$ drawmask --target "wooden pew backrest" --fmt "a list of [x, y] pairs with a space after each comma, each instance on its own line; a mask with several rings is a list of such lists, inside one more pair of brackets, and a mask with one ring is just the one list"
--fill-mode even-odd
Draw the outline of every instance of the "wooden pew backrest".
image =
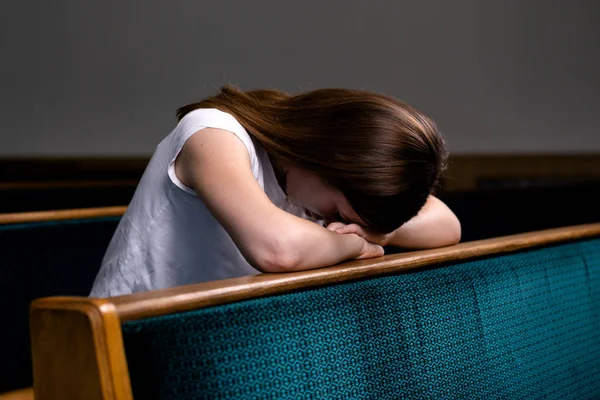
[[31, 388], [27, 388], [25, 389], [21, 389], [13, 391], [2, 393], [0, 393], [0, 400], [34, 400], [34, 396], [33, 389]]
[[[71, 399], [83, 395], [89, 399], [132, 399], [194, 398], [208, 395], [225, 398], [294, 398], [304, 394], [318, 397], [381, 398], [392, 395], [410, 398], [439, 397], [511, 397], [588, 398], [600, 396], [600, 345], [597, 334], [600, 328], [600, 223], [461, 244], [447, 248], [393, 255], [374, 260], [356, 261], [318, 270], [287, 274], [267, 274], [105, 299], [51, 298], [35, 301], [31, 311], [36, 395], [41, 399]], [[52, 359], [69, 365], [61, 369], [53, 368]]]
[[108, 207], [110, 208], [36, 212], [32, 213], [0, 214], [0, 300], [6, 305], [0, 337], [0, 392], [32, 386], [31, 358], [28, 312], [31, 301], [37, 298], [56, 295], [67, 295], [84, 296], [89, 293], [94, 278], [100, 266], [103, 255], [124, 211], [125, 207]]
[[112, 207], [86, 208], [78, 209], [23, 212], [0, 214], [0, 225], [36, 223], [55, 221], [79, 220], [100, 218], [121, 217], [126, 210], [126, 206], [114, 206]]

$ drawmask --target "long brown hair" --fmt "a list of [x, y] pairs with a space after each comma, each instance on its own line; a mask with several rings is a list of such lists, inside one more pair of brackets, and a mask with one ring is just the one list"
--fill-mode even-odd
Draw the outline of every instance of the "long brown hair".
[[343, 193], [360, 217], [374, 230], [385, 233], [395, 230], [418, 213], [437, 184], [446, 164], [447, 152], [444, 141], [432, 120], [414, 108], [394, 98], [366, 91], [345, 89], [320, 89], [296, 95], [291, 95], [275, 90], [242, 91], [231, 86], [224, 86], [217, 95], [176, 110], [179, 119], [197, 108], [215, 108], [233, 115], [255, 140], [262, 145], [270, 156], [316, 174]]

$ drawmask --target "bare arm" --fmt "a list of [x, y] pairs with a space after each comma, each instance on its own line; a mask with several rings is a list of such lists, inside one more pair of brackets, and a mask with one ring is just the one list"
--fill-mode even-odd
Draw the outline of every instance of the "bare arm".
[[230, 235], [236, 245], [249, 263], [263, 272], [278, 272], [310, 269], [332, 265], [351, 258], [365, 258], [383, 255], [383, 249], [379, 246], [374, 245], [356, 234], [342, 235], [332, 232], [312, 222], [299, 218], [276, 207], [255, 180], [251, 170], [248, 152], [242, 142], [232, 133], [218, 129], [208, 128], [188, 139], [176, 161], [175, 169], [178, 177], [184, 184], [194, 188], [209, 210]]
[[388, 234], [377, 233], [356, 224], [347, 225], [339, 222], [332, 223], [326, 228], [344, 234], [355, 233], [369, 241], [383, 246], [390, 245], [410, 249], [423, 249], [441, 247], [455, 244], [459, 242], [461, 237], [461, 225], [455, 214], [441, 201], [433, 196], [429, 196], [427, 202], [417, 215], [398, 229]]
[[425, 205], [417, 215], [398, 229], [390, 234], [386, 244], [404, 248], [415, 249], [421, 249], [441, 247], [455, 244], [459, 242], [461, 237], [461, 226], [459, 221], [455, 214], [440, 200], [433, 196], [430, 196]]

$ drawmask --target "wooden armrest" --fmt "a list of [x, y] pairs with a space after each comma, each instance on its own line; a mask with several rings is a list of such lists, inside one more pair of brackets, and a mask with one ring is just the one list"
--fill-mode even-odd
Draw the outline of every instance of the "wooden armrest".
[[41, 222], [76, 219], [97, 218], [105, 217], [122, 216], [127, 208], [126, 206], [114, 206], [112, 207], [106, 207], [88, 208], [64, 210], [39, 211], [31, 212], [24, 212], [0, 214], [0, 225], [7, 224], [11, 224], [35, 222]]
[[32, 388], [25, 388], [27, 389], [22, 389], [14, 391], [2, 393], [0, 393], [0, 400], [34, 400], [34, 393]]

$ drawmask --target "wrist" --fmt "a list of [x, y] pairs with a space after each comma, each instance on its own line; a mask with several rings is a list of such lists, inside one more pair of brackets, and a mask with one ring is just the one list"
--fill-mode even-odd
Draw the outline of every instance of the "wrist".
[[341, 238], [346, 242], [348, 247], [348, 251], [350, 255], [350, 258], [357, 258], [365, 252], [365, 246], [367, 245], [367, 241], [360, 236], [354, 233], [344, 234], [339, 234], [339, 233], [335, 235], [337, 235]]

